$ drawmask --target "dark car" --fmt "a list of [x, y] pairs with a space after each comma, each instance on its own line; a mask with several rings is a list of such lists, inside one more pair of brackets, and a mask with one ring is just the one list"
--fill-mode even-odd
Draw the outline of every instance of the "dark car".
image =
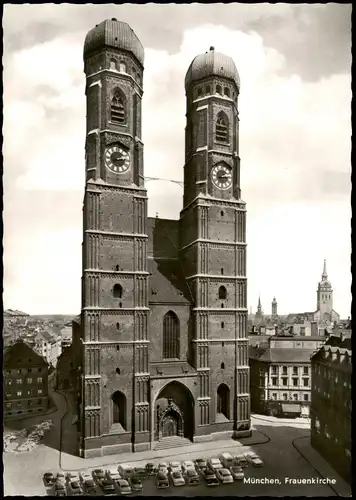
[[206, 469], [207, 467], [207, 460], [203, 458], [198, 458], [200, 459], [196, 459], [194, 462], [196, 469], [202, 471]]
[[43, 477], [43, 481], [46, 487], [49, 487], [53, 485], [55, 481], [55, 478], [53, 473], [47, 472], [49, 473], [45, 473]]
[[96, 469], [92, 471], [93, 478], [100, 486], [105, 477], [105, 472], [101, 469]]
[[188, 470], [186, 473], [187, 480], [187, 484], [190, 485], [197, 485], [200, 483], [200, 479], [198, 474], [196, 471], [192, 470]]
[[136, 475], [135, 475], [130, 478], [129, 483], [133, 492], [140, 492], [143, 490], [143, 486], [140, 477]]
[[70, 491], [70, 495], [73, 496], [80, 496], [84, 493], [83, 492], [80, 485], [78, 481], [74, 481], [69, 484]]
[[114, 484], [112, 480], [105, 479], [101, 481], [101, 486], [103, 490], [105, 495], [108, 495], [115, 494], [115, 489]]
[[98, 489], [95, 483], [92, 479], [87, 479], [89, 480], [85, 480], [82, 484], [83, 491], [85, 495], [92, 496], [97, 494], [98, 493]]
[[168, 477], [165, 473], [161, 472], [158, 472], [157, 475], [157, 487], [158, 489], [162, 489], [169, 488], [169, 482]]
[[60, 481], [58, 481], [54, 483], [54, 496], [67, 496], [66, 488], [65, 487], [64, 483]]
[[146, 469], [147, 468], [141, 467], [136, 467], [134, 470], [136, 476], [137, 476], [142, 479], [145, 479], [147, 477], [148, 473]]
[[155, 464], [153, 463], [147, 463], [145, 467], [147, 474], [151, 476], [154, 475], [155, 475]]
[[208, 468], [204, 471], [204, 479], [206, 483], [207, 486], [218, 486], [219, 484], [219, 480], [218, 480], [214, 471]]

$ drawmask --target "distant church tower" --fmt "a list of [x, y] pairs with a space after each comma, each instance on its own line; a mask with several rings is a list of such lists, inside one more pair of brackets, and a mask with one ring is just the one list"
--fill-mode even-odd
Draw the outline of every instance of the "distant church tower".
[[272, 317], [277, 317], [278, 313], [277, 312], [277, 302], [275, 297], [274, 296], [271, 306], [272, 306], [271, 310], [272, 314]]
[[263, 318], [263, 312], [261, 302], [261, 300], [259, 296], [257, 310], [255, 316], [255, 323], [258, 324], [262, 322]]
[[333, 319], [333, 290], [331, 284], [328, 280], [327, 269], [326, 264], [326, 260], [324, 260], [323, 272], [322, 273], [321, 280], [318, 285], [317, 294], [317, 310], [319, 313], [320, 322], [322, 323], [329, 324]]

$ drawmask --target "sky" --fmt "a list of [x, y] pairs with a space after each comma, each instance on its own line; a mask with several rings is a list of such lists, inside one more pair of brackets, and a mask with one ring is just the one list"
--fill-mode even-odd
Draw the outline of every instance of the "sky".
[[[242, 198], [247, 204], [247, 244], [248, 308], [256, 312], [259, 294], [265, 314], [270, 314], [272, 298], [276, 297], [280, 314], [315, 310], [317, 285], [326, 259], [329, 277], [334, 289], [334, 309], [344, 318], [350, 315], [351, 303], [351, 21], [351, 4], [231, 4], [71, 5], [67, 4], [5, 5], [3, 19], [4, 41], [4, 121], [3, 125], [4, 187], [4, 307], [22, 310], [31, 314], [76, 314], [80, 313], [81, 273], [82, 206], [84, 190], [85, 100], [85, 76], [83, 72], [83, 45], [86, 33], [103, 20], [114, 17], [131, 25], [145, 48], [143, 128], [145, 176], [183, 181], [185, 109], [184, 76], [192, 59], [212, 46], [233, 58], [240, 74], [241, 90], [239, 99], [241, 175]], [[182, 206], [183, 191], [179, 184], [165, 181], [151, 181], [147, 183], [149, 216], [177, 219]]]

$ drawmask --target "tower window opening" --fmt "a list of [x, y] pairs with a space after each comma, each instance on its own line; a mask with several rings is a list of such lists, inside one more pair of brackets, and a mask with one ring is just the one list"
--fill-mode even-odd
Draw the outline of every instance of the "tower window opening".
[[222, 95], [222, 87], [219, 85], [217, 85], [216, 88], [216, 93], [220, 95]]
[[221, 322], [221, 328], [224, 329], [224, 322]]
[[117, 321], [116, 326], [117, 330], [121, 329], [120, 328], [120, 323], [118, 322]]
[[228, 142], [228, 122], [227, 118], [224, 114], [220, 113], [218, 116], [216, 124], [216, 140], [220, 142]]
[[206, 94], [211, 94], [211, 89], [210, 85], [207, 85], [206, 88]]
[[224, 211], [221, 211], [221, 216], [224, 216]]
[[116, 265], [116, 271], [119, 271], [120, 269], [119, 265]]
[[224, 270], [225, 269], [221, 268], [221, 275], [224, 275]]
[[197, 93], [197, 94], [199, 98], [202, 94], [202, 88], [198, 88]]
[[227, 292], [225, 287], [224, 286], [220, 286], [219, 289], [218, 293], [220, 301], [221, 300], [225, 300], [227, 297]]
[[116, 372], [119, 376], [121, 372], [120, 368], [116, 368]]
[[122, 308], [122, 302], [119, 303], [119, 308]]
[[115, 298], [122, 298], [123, 290], [122, 286], [119, 284], [115, 284], [113, 288], [113, 294]]
[[222, 308], [224, 308], [224, 304], [222, 302], [221, 307]]
[[127, 71], [127, 67], [125, 63], [126, 62], [120, 61], [119, 66], [120, 73], [121, 72], [126, 73]]
[[230, 90], [227, 86], [226, 88], [225, 86], [224, 91], [225, 96], [230, 97]]
[[114, 123], [120, 123], [120, 124], [125, 122], [125, 110], [122, 98], [120, 94], [116, 93], [113, 97], [112, 99], [111, 106], [111, 121]]
[[221, 364], [221, 369], [225, 369], [225, 365], [223, 361]]
[[117, 345], [116, 347], [117, 351], [120, 351], [120, 345]]
[[115, 60], [111, 59], [110, 62], [110, 69], [115, 70], [116, 70], [116, 64]]

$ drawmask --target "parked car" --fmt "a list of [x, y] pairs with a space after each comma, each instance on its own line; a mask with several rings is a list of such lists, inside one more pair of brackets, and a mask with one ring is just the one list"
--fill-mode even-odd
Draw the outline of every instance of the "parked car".
[[72, 482], [68, 482], [68, 489], [70, 493], [70, 496], [79, 496], [83, 495], [83, 492], [81, 487], [79, 481], [70, 481]]
[[92, 475], [94, 480], [97, 484], [101, 485], [101, 483], [105, 478], [105, 473], [103, 469], [95, 469], [92, 471]]
[[234, 461], [233, 457], [230, 453], [226, 452], [219, 454], [219, 459], [223, 466], [223, 467], [228, 469], [232, 466]]
[[185, 475], [188, 471], [188, 470], [192, 470], [196, 472], [195, 467], [193, 462], [189, 460], [185, 461], [184, 461], [182, 465], [182, 471]]
[[110, 479], [103, 479], [101, 483], [101, 488], [103, 489], [104, 495], [108, 495], [115, 494], [115, 489], [113, 481]]
[[233, 483], [233, 478], [229, 470], [225, 468], [219, 468], [218, 470], [217, 468], [216, 474], [219, 480], [224, 484], [229, 483]]
[[79, 474], [80, 481], [83, 482], [87, 480], [92, 480], [92, 476], [91, 472], [87, 471], [81, 471]]
[[121, 477], [116, 466], [113, 466], [111, 467], [105, 471], [105, 475], [107, 479], [113, 481], [119, 479], [121, 479]]
[[147, 478], [148, 474], [145, 467], [135, 467], [134, 470], [134, 474], [140, 478], [141, 480]]
[[98, 488], [92, 478], [88, 479], [85, 479], [82, 484], [82, 488], [85, 495], [88, 496], [96, 496], [98, 493]]
[[59, 481], [54, 483], [54, 496], [67, 496], [66, 488], [63, 482], [61, 481]]
[[174, 471], [170, 473], [171, 480], [174, 486], [178, 487], [179, 486], [184, 486], [185, 484], [185, 480], [181, 472], [177, 470]]
[[248, 467], [248, 462], [247, 458], [243, 455], [239, 455], [234, 457], [234, 465], [244, 467], [242, 468]]
[[231, 474], [235, 480], [243, 480], [245, 476], [243, 470], [241, 466], [232, 466], [230, 469]]
[[67, 472], [65, 478], [66, 478], [66, 482], [69, 483], [74, 481], [78, 481], [79, 483], [79, 477], [78, 473], [74, 472]]
[[49, 472], [43, 475], [43, 480], [45, 487], [49, 487], [53, 485], [55, 481], [55, 478], [53, 473]]
[[144, 489], [143, 488], [142, 482], [138, 475], [134, 475], [130, 477], [129, 483], [133, 492], [140, 492]]
[[155, 464], [150, 462], [146, 464], [145, 468], [149, 476], [155, 475]]
[[177, 472], [182, 472], [182, 470], [181, 463], [178, 461], [171, 461], [169, 464], [169, 471], [172, 472], [179, 471]]
[[159, 462], [157, 469], [157, 473], [161, 472], [166, 476], [168, 476], [168, 467], [166, 463], [164, 462], [160, 463]]
[[188, 486], [189, 485], [198, 485], [200, 482], [200, 478], [196, 470], [190, 469], [188, 469], [186, 473]]
[[195, 467], [197, 469], [201, 471], [205, 470], [207, 467], [207, 460], [203, 458], [199, 458], [194, 461]]
[[57, 473], [55, 481], [58, 482], [60, 482], [65, 483], [65, 477], [64, 473], [60, 472], [58, 473]]
[[210, 458], [207, 463], [209, 468], [215, 471], [219, 469], [219, 468], [223, 468], [223, 466], [218, 458]]
[[169, 488], [169, 483], [167, 474], [161, 471], [159, 471], [157, 475], [157, 487], [158, 489], [162, 489]]
[[251, 453], [246, 456], [248, 461], [255, 467], [260, 467], [264, 465], [263, 461], [261, 459], [257, 454]]
[[132, 490], [127, 480], [123, 479], [119, 479], [114, 481], [114, 486], [117, 492], [121, 495], [128, 495], [132, 494]]
[[205, 481], [207, 486], [218, 486], [219, 484], [219, 482], [216, 476], [216, 472], [211, 469], [208, 468], [204, 470], [203, 475]]
[[121, 477], [124, 479], [128, 480], [134, 473], [134, 468], [130, 466], [127, 464], [120, 464], [118, 467], [118, 471]]

